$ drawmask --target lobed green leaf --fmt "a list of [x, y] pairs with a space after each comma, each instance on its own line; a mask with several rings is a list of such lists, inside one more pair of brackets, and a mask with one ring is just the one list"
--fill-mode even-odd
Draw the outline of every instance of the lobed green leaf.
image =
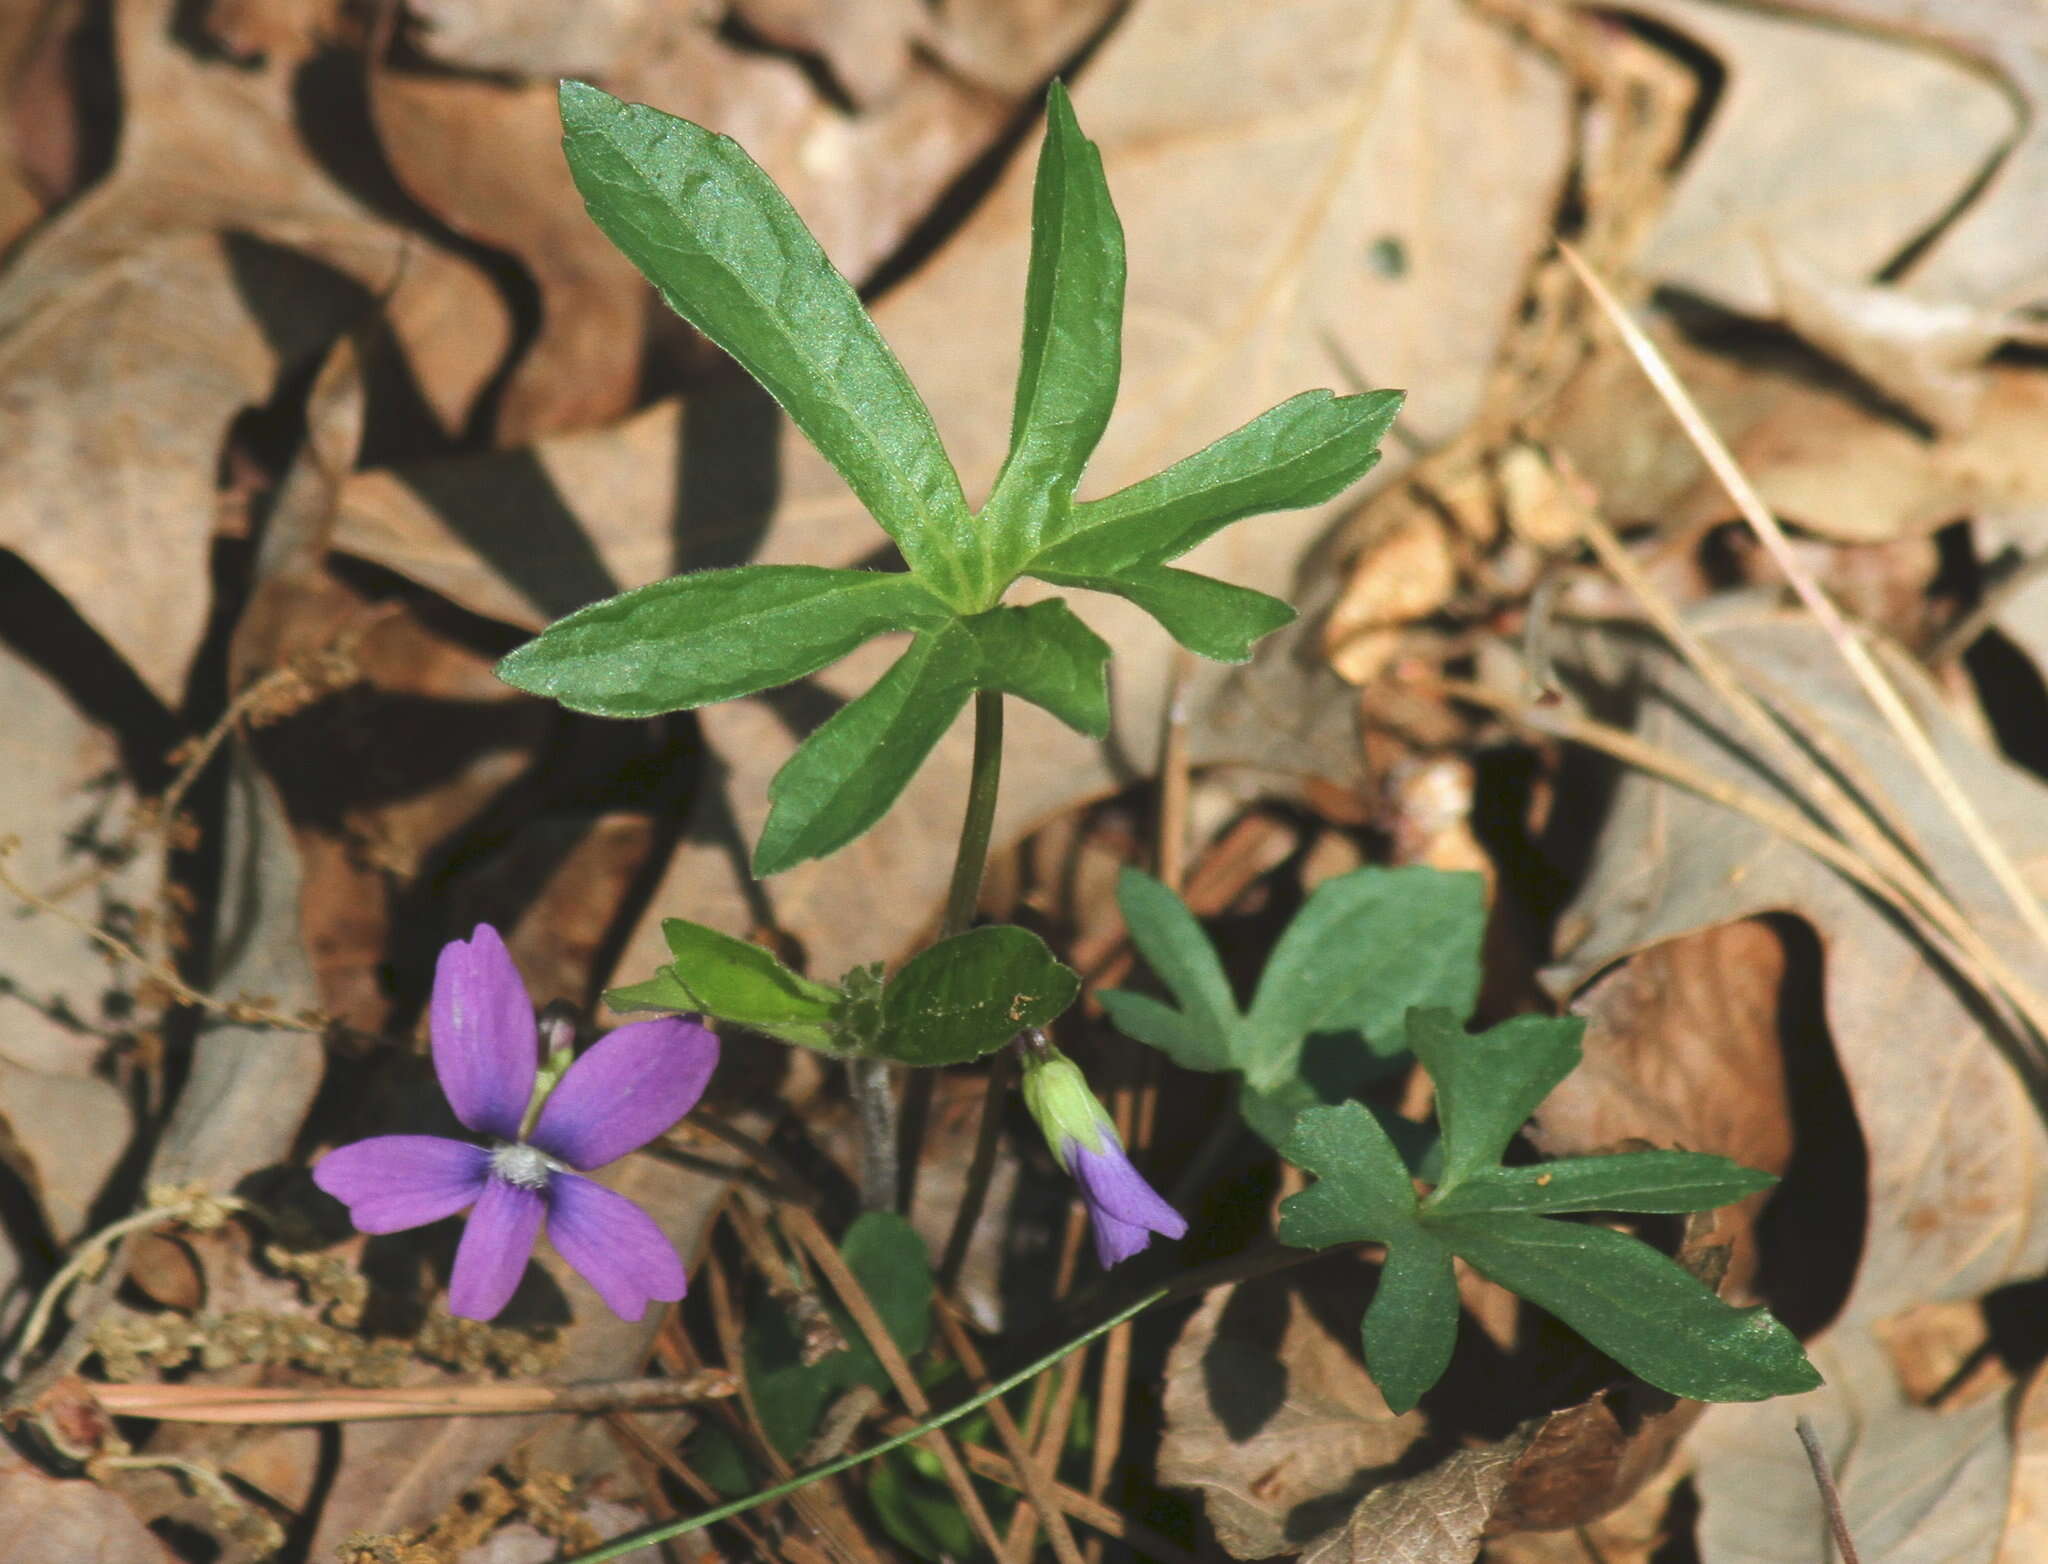
[[1739, 1309], [1729, 1305], [1672, 1260], [1638, 1240], [1603, 1227], [1521, 1215], [1472, 1216], [1432, 1225], [1434, 1231], [1481, 1274], [1550, 1312], [1638, 1377], [1674, 1395], [1707, 1401], [1750, 1401], [1813, 1390], [1823, 1382], [1793, 1335], [1762, 1307]]
[[1133, 565], [1114, 575], [1083, 574], [1034, 567], [1032, 573], [1051, 583], [1121, 596], [1153, 616], [1176, 641], [1206, 658], [1227, 663], [1245, 663], [1257, 641], [1294, 620], [1296, 611], [1277, 598], [1196, 573], [1163, 566]]
[[981, 927], [940, 942], [917, 954], [888, 984], [883, 994], [879, 1052], [899, 1062], [917, 1067], [966, 1062], [999, 1048], [1025, 1028], [1046, 1025], [1069, 1007], [1079, 992], [1079, 977], [1057, 960], [1039, 936], [1012, 925]]
[[839, 710], [801, 743], [768, 785], [771, 809], [755, 848], [752, 871], [760, 879], [837, 850], [866, 831], [887, 811], [964, 705], [973, 687], [970, 636], [955, 620], [937, 630], [919, 634], [907, 651], [871, 688]]
[[975, 689], [998, 690], [1039, 705], [1076, 730], [1095, 739], [1106, 736], [1109, 724], [1107, 668], [1111, 648], [1058, 599], [1021, 606], [1001, 606], [958, 622], [969, 638], [974, 665], [970, 675]]
[[1406, 1018], [1409, 1045], [1435, 1082], [1445, 1155], [1443, 1187], [1451, 1191], [1472, 1176], [1497, 1166], [1508, 1144], [1544, 1098], [1578, 1065], [1585, 1022], [1577, 1017], [1516, 1016], [1480, 1035], [1467, 1035], [1453, 1010], [1416, 1008]]
[[569, 167], [593, 219], [681, 315], [719, 345], [771, 393], [898, 545], [911, 567], [957, 608], [983, 607], [999, 590], [985, 536], [977, 531], [927, 408], [858, 299], [774, 183], [733, 140], [644, 105], [628, 104], [584, 82], [563, 82], [559, 98]]
[[837, 660], [879, 633], [939, 625], [952, 616], [949, 608], [911, 575], [791, 565], [758, 565], [672, 577], [594, 603], [563, 618], [501, 660], [496, 671], [506, 683], [579, 711], [620, 718], [647, 717], [743, 696], [799, 679]]
[[1280, 1151], [1290, 1163], [1317, 1175], [1318, 1182], [1281, 1203], [1278, 1233], [1283, 1244], [1318, 1249], [1367, 1240], [1396, 1245], [1417, 1231], [1419, 1206], [1410, 1175], [1394, 1144], [1371, 1111], [1361, 1103], [1311, 1107], [1300, 1114]]
[[1120, 375], [1125, 269], [1123, 232], [1109, 195], [1098, 148], [1079, 131], [1065, 87], [1055, 80], [1048, 94], [1046, 129], [1036, 174], [1023, 336], [1009, 453], [983, 511], [983, 523], [998, 534], [998, 546], [1022, 560], [1063, 525], [1071, 511], [1070, 497], [1111, 416]]
[[1680, 1213], [1728, 1206], [1777, 1183], [1775, 1176], [1714, 1155], [1682, 1152], [1648, 1151], [1563, 1159], [1539, 1164], [1486, 1168], [1469, 1174], [1454, 1187], [1441, 1188], [1423, 1203], [1431, 1219], [1502, 1213], [1532, 1214], [1601, 1211], [1649, 1213]]
[[1362, 1321], [1362, 1344], [1366, 1365], [1390, 1410], [1397, 1415], [1411, 1410], [1444, 1373], [1454, 1353], [1461, 1312], [1451, 1248], [1420, 1227], [1387, 1249], [1373, 1297]]
[[1363, 475], [1378, 461], [1378, 445], [1400, 408], [1404, 394], [1387, 390], [1340, 397], [1324, 389], [1300, 393], [1162, 472], [1108, 496], [1076, 505], [1067, 534], [1034, 559], [1027, 570], [1114, 576], [1135, 565], [1159, 565], [1179, 557], [1228, 524], [1253, 515], [1306, 507], [1329, 500]]
[[1411, 1006], [1439, 1007], [1459, 1017], [1468, 1013], [1477, 996], [1486, 915], [1483, 884], [1476, 874], [1450, 873], [1419, 865], [1396, 868], [1369, 866], [1334, 877], [1316, 888], [1284, 932], [1266, 964], [1249, 1013], [1258, 1051], [1242, 1065], [1253, 1084], [1267, 1088], [1298, 1072], [1303, 1038], [1326, 1033], [1356, 1033], [1373, 1055], [1391, 1059], [1405, 1050], [1404, 1023]]

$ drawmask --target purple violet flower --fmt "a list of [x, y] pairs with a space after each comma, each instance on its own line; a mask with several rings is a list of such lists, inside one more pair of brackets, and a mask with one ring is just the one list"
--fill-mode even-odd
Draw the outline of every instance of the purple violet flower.
[[457, 1251], [448, 1297], [451, 1314], [480, 1321], [496, 1317], [514, 1293], [544, 1221], [557, 1251], [622, 1319], [639, 1320], [648, 1301], [674, 1301], [686, 1294], [685, 1270], [672, 1244], [651, 1217], [633, 1202], [580, 1175], [617, 1159], [666, 1131], [697, 1103], [718, 1060], [718, 1039], [694, 1019], [672, 1016], [617, 1027], [563, 1070], [559, 1054], [541, 1079], [538, 1024], [522, 980], [496, 929], [480, 924], [469, 942], [451, 941], [439, 955], [430, 1008], [430, 1030], [436, 1074], [452, 1110], [466, 1127], [491, 1139], [489, 1147], [428, 1135], [382, 1135], [334, 1149], [313, 1170], [317, 1186], [346, 1204], [357, 1229], [377, 1235], [421, 1226], [475, 1205]]
[[1188, 1223], [1146, 1181], [1127, 1157], [1111, 1119], [1090, 1090], [1080, 1070], [1039, 1034], [1023, 1050], [1022, 1093], [1055, 1155], [1077, 1181], [1090, 1214], [1096, 1251], [1102, 1267], [1108, 1268], [1144, 1250], [1155, 1233], [1176, 1239], [1185, 1235]]

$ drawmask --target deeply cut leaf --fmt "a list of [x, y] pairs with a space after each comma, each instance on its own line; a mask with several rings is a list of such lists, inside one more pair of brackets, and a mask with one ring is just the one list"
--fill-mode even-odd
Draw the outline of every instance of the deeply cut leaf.
[[1188, 1069], [1241, 1072], [1240, 1110], [1254, 1131], [1278, 1146], [1305, 1107], [1337, 1101], [1401, 1056], [1405, 1013], [1413, 1005], [1447, 1006], [1462, 1015], [1476, 996], [1485, 912], [1478, 878], [1417, 867], [1397, 869], [1370, 867], [1328, 880], [1312, 894], [1273, 950], [1249, 1013], [1239, 1012], [1207, 937], [1177, 896], [1136, 870], [1126, 870], [1119, 883], [1118, 899], [1135, 944], [1182, 1005], [1178, 1012], [1141, 995], [1112, 990], [1099, 996], [1113, 1021], [1129, 1035], [1160, 1048]]
[[883, 995], [879, 1049], [886, 1056], [908, 1065], [931, 1066], [965, 1062], [995, 1050], [1025, 1028], [1046, 1025], [1069, 1007], [1079, 992], [1079, 977], [1056, 959], [1040, 937], [1015, 926], [999, 925], [975, 929], [943, 941], [918, 954], [888, 983]]
[[1602, 1211], [1649, 1213], [1681, 1213], [1730, 1205], [1777, 1183], [1775, 1176], [1712, 1154], [1652, 1151], [1568, 1159], [1546, 1164], [1487, 1168], [1469, 1175], [1454, 1188], [1441, 1188], [1425, 1203], [1434, 1218], [1499, 1213], [1533, 1214]]
[[1000, 690], [1039, 705], [1079, 732], [1098, 739], [1108, 734], [1109, 718], [1106, 670], [1111, 648], [1056, 598], [1020, 607], [1002, 606], [959, 622], [971, 641], [975, 665], [971, 676], [976, 689]]
[[496, 671], [509, 684], [576, 710], [620, 718], [647, 717], [755, 693], [805, 676], [839, 659], [877, 634], [939, 624], [951, 615], [947, 607], [910, 575], [790, 565], [745, 567], [679, 576], [628, 591], [570, 614], [501, 660]]
[[773, 182], [733, 140], [644, 105], [625, 103], [586, 83], [564, 82], [560, 102], [569, 166], [593, 219], [682, 316], [717, 343], [770, 392], [898, 545], [910, 566], [956, 607], [982, 607], [998, 590], [984, 538], [978, 534], [929, 412], [856, 296]]
[[1048, 94], [1046, 127], [1035, 183], [1023, 336], [1009, 454], [983, 512], [984, 523], [996, 532], [1003, 551], [1021, 562], [1064, 523], [1072, 493], [1108, 422], [1119, 384], [1125, 280], [1124, 239], [1105, 181], [1099, 150], [1080, 132], [1064, 87], [1055, 80]]
[[882, 817], [964, 705], [972, 688], [973, 659], [967, 633], [956, 620], [939, 630], [919, 635], [900, 659], [870, 688], [811, 733], [772, 779], [768, 789], [771, 808], [754, 852], [753, 873], [763, 878], [846, 845]]
[[1578, 1023], [1525, 1015], [1473, 1038], [1445, 1013], [1415, 1010], [1408, 1017], [1418, 1056], [1433, 1077], [1443, 1131], [1444, 1183], [1418, 1203], [1406, 1166], [1385, 1128], [1360, 1104], [1305, 1110], [1281, 1149], [1291, 1162], [1317, 1175], [1316, 1184], [1281, 1203], [1279, 1237], [1303, 1248], [1376, 1241], [1388, 1247], [1380, 1284], [1363, 1325], [1368, 1365], [1397, 1411], [1412, 1405], [1446, 1367], [1460, 1307], [1449, 1263], [1452, 1256], [1555, 1315], [1637, 1376], [1671, 1393], [1703, 1400], [1750, 1400], [1811, 1389], [1820, 1381], [1792, 1334], [1762, 1309], [1736, 1309], [1649, 1244], [1604, 1227], [1561, 1222], [1530, 1211], [1596, 1208], [1675, 1212], [1721, 1205], [1770, 1185], [1771, 1177], [1709, 1155], [1654, 1152], [1502, 1168], [1497, 1159], [1525, 1117], [1578, 1058]]
[[1547, 1310], [1640, 1378], [1675, 1395], [1709, 1401], [1749, 1401], [1813, 1390], [1822, 1382], [1794, 1336], [1763, 1308], [1733, 1308], [1673, 1261], [1638, 1240], [1602, 1227], [1517, 1214], [1456, 1219], [1433, 1227], [1452, 1249], [1488, 1278]]
[[1418, 1008], [1407, 1016], [1408, 1043], [1438, 1086], [1437, 1111], [1442, 1127], [1445, 1158], [1443, 1186], [1453, 1190], [1469, 1176], [1497, 1166], [1509, 1142], [1543, 1099], [1579, 1064], [1582, 1019], [1519, 1015], [1477, 1036], [1468, 1034], [1451, 1011]]
[[1108, 496], [1076, 505], [1068, 534], [1035, 557], [1028, 569], [1113, 576], [1135, 565], [1159, 565], [1179, 557], [1231, 522], [1258, 514], [1306, 507], [1327, 501], [1362, 476], [1378, 461], [1378, 445], [1402, 405], [1402, 392], [1382, 391], [1339, 397], [1324, 389], [1300, 393], [1162, 472]]
[[1033, 569], [1038, 577], [1051, 583], [1121, 596], [1152, 615], [1175, 640], [1198, 654], [1225, 663], [1247, 662], [1257, 641], [1294, 620], [1296, 611], [1277, 598], [1193, 572], [1161, 566], [1136, 565], [1113, 575], [1080, 574], [1052, 569]]

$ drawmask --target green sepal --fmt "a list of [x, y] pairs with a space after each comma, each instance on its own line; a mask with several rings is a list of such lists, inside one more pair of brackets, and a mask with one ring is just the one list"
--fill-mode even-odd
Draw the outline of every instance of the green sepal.
[[951, 610], [909, 574], [764, 565], [675, 576], [590, 605], [559, 620], [501, 660], [495, 671], [505, 682], [578, 711], [619, 718], [642, 718], [744, 696], [799, 679], [837, 660], [880, 633], [934, 626], [952, 617]]
[[985, 538], [978, 532], [928, 410], [845, 278], [837, 271], [780, 190], [735, 141], [644, 105], [629, 104], [585, 83], [568, 81], [559, 90], [565, 154], [591, 216], [676, 311], [722, 348], [768, 390], [898, 545], [910, 566], [949, 602], [964, 610], [984, 606], [999, 592]]
[[936, 1066], [969, 1061], [999, 1048], [1024, 1029], [1047, 1025], [1072, 1004], [1080, 989], [1077, 974], [1056, 959], [1040, 937], [1016, 926], [998, 925], [974, 929], [935, 944], [915, 956], [888, 983], [882, 997], [880, 1034], [874, 1052], [911, 1066]]

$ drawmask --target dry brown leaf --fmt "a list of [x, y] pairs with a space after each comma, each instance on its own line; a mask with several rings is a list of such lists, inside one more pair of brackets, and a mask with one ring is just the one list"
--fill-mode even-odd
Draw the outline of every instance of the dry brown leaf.
[[35, 1469], [10, 1449], [0, 1453], [0, 1513], [7, 1521], [0, 1529], [0, 1564], [174, 1564], [175, 1555], [142, 1524], [119, 1495], [86, 1480], [60, 1480]]
[[2015, 109], [1995, 83], [1940, 53], [1870, 32], [1814, 23], [1796, 12], [1821, 8], [1797, 4], [1761, 11], [1694, 0], [1648, 0], [1637, 8], [1711, 53], [1727, 72], [1724, 86], [1642, 262], [1650, 275], [1741, 313], [1769, 317], [1776, 299], [1764, 244], [1805, 257], [1831, 277], [1871, 278], [1948, 211], [2016, 133]]
[[823, 60], [856, 109], [866, 109], [885, 101], [898, 89], [915, 64], [917, 48], [926, 43], [931, 27], [921, 0], [732, 0], [732, 14], [770, 45], [797, 55], [811, 55]]
[[[1359, 1359], [1354, 1331], [1340, 1339], [1323, 1321], [1328, 1310], [1310, 1305], [1298, 1285], [1251, 1284], [1213, 1292], [1189, 1320], [1167, 1359], [1164, 1394], [1166, 1425], [1157, 1467], [1160, 1482], [1199, 1491], [1218, 1540], [1236, 1558], [1253, 1559], [1299, 1550], [1348, 1507], [1423, 1434], [1423, 1416], [1392, 1414]], [[1325, 1288], [1335, 1312], [1354, 1307], [1341, 1288]]]
[[2012, 1461], [2011, 1485], [2003, 1537], [1996, 1558], [1997, 1564], [2032, 1564], [2048, 1555], [2048, 1387], [2048, 1365], [2038, 1366], [2015, 1397], [2011, 1427], [2015, 1446]]
[[1031, 92], [1078, 55], [1089, 40], [1119, 10], [1112, 0], [939, 0], [933, 5], [929, 47], [953, 70], [970, 80], [1011, 97]]
[[[2048, 134], [2040, 110], [2048, 95], [2048, 19], [2032, 0], [1950, 0], [1933, 7], [1916, 0], [1796, 0], [1797, 8], [1825, 22], [1861, 29], [1885, 30], [1933, 55], [1946, 55], [1979, 71], [2011, 100], [2019, 122], [2000, 146], [2001, 157], [1984, 169], [1984, 184], [1913, 262], [1901, 280], [1933, 297], [1952, 297], [1988, 306], [2015, 304], [2038, 291], [2042, 274], [2038, 216], [2048, 195]], [[1940, 128], [1929, 125], [1922, 129], [1940, 136]]]
[[[1547, 977], [1556, 990], [1569, 993], [1610, 963], [1683, 934], [1768, 912], [1790, 912], [1810, 924], [1823, 952], [1823, 1010], [1868, 1151], [1868, 1226], [1859, 1270], [1840, 1320], [1863, 1325], [1929, 1299], [1968, 1299], [2048, 1266], [2048, 1137], [2029, 1091], [1976, 1007], [1915, 940], [1833, 872], [1737, 814], [1636, 772], [1623, 775], [1586, 880], [1559, 930], [1563, 960]], [[1937, 873], [1977, 926], [2017, 968], [2039, 980], [2048, 960], [2021, 935], [2003, 898], [1815, 627], [1795, 616], [1731, 603], [1698, 623], [1759, 697], [1865, 795], [1892, 798], [1911, 850]], [[1940, 753], [2019, 864], [2038, 870], [2048, 846], [2048, 787], [1961, 734], [1930, 687], [1901, 664], [1894, 670]], [[1709, 772], [1770, 794], [1779, 791], [1698, 684], [1659, 652], [1629, 660], [1642, 693], [1639, 736]]]
[[1302, 1554], [1302, 1564], [1468, 1564], [1478, 1556], [1483, 1532], [1513, 1472], [1523, 1441], [1520, 1435], [1493, 1446], [1457, 1452], [1426, 1473], [1377, 1488], [1360, 1503], [1346, 1524], [1325, 1535]]
[[1712, 1406], [1693, 1433], [1694, 1479], [1701, 1505], [1698, 1535], [1702, 1564], [1774, 1564], [1819, 1556], [1827, 1532], [1820, 1499], [1792, 1426], [1800, 1415], [1812, 1420], [1838, 1482], [1850, 1533], [1865, 1564], [1990, 1564], [2004, 1524], [2012, 1461], [2003, 1404], [1995, 1397], [1947, 1414], [1919, 1409], [1903, 1397], [1882, 1347], [1865, 1331], [1838, 1329], [1809, 1345], [1809, 1354], [1828, 1382], [1821, 1390], [1759, 1403]]
[[209, 609], [208, 554], [215, 526], [215, 477], [230, 420], [271, 396], [279, 371], [302, 361], [370, 307], [366, 292], [392, 292], [387, 308], [418, 384], [446, 423], [456, 425], [507, 342], [503, 307], [477, 272], [380, 221], [319, 170], [293, 131], [293, 74], [284, 61], [253, 67], [195, 57], [175, 35], [172, 0], [121, 0], [114, 19], [125, 98], [120, 156], [113, 173], [26, 239], [0, 279], [0, 396], [9, 410], [10, 438], [0, 450], [0, 541], [27, 557], [169, 702], [174, 702]]
[[1779, 316], [1785, 325], [1940, 432], [1956, 435], [1969, 429], [1986, 386], [1983, 362], [2007, 339], [2028, 337], [2037, 328], [2013, 312], [1990, 311], [1964, 302], [1928, 299], [1896, 287], [1845, 282], [1792, 253], [1775, 249], [1771, 256]]
[[495, 432], [497, 443], [508, 445], [615, 420], [629, 408], [638, 383], [648, 295], [635, 270], [588, 217], [560, 152], [561, 128], [553, 85], [521, 85], [384, 71], [373, 74], [371, 100], [380, 138], [393, 171], [412, 197], [459, 233], [517, 257], [539, 290], [540, 322], [503, 391]]
[[1704, 928], [1643, 949], [1603, 975], [1573, 1003], [1573, 1012], [1588, 1019], [1582, 1063], [1539, 1107], [1530, 1133], [1545, 1156], [1584, 1156], [1631, 1141], [1646, 1141], [1658, 1148], [1712, 1152], [1769, 1172], [1781, 1173], [1791, 1159], [1792, 1133], [1778, 1031], [1778, 1005], [1787, 962], [1780, 939], [1764, 922], [1744, 921]]

